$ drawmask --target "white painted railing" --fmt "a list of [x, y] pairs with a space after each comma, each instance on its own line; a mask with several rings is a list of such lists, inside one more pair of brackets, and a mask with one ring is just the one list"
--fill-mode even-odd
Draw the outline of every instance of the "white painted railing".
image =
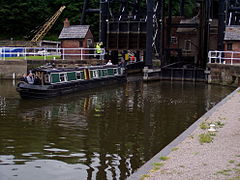
[[209, 59], [208, 63], [212, 63], [225, 64], [232, 64], [230, 65], [236, 64], [240, 64], [240, 52], [236, 51], [209, 51], [208, 56], [208, 61]]
[[37, 47], [39, 48], [27, 47], [0, 47], [0, 60], [15, 59], [26, 59], [24, 60], [30, 59], [34, 59], [34, 58], [47, 60], [45, 59], [54, 59], [52, 60], [59, 59], [81, 59], [79, 60], [94, 58], [102, 59], [103, 60], [105, 53], [105, 49], [103, 48], [99, 49], [95, 48], [45, 48]]

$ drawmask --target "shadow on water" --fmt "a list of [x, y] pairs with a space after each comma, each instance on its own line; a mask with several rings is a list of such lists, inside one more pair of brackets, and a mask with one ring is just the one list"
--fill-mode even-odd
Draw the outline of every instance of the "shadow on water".
[[124, 85], [101, 88], [82, 93], [77, 93], [45, 100], [21, 100], [10, 81], [4, 81], [0, 83], [0, 177], [12, 178], [17, 177], [21, 179], [41, 179], [45, 178], [50, 179], [74, 179], [78, 178], [83, 179], [124, 179], [134, 172], [140, 166], [163, 148], [188, 127], [205, 112], [233, 90], [232, 88], [217, 86], [212, 86], [200, 83], [199, 84], [175, 82], [164, 82], [142, 83], [141, 81], [125, 83]]

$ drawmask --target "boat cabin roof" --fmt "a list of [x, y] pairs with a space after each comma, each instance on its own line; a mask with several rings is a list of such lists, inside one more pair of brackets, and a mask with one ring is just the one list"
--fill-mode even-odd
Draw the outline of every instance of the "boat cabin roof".
[[81, 71], [85, 69], [93, 70], [96, 69], [103, 69], [114, 68], [118, 68], [118, 65], [102, 65], [100, 66], [86, 66], [82, 67], [70, 68], [62, 68], [42, 67], [36, 68], [32, 70], [33, 73], [36, 72], [53, 73], [68, 72], [77, 71]]

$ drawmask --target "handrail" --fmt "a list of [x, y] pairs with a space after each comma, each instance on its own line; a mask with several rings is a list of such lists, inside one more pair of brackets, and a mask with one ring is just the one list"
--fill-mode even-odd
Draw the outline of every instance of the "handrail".
[[[53, 59], [56, 59], [56, 56], [60, 57], [60, 59], [67, 59], [67, 56], [71, 56], [68, 59], [74, 59], [76, 57], [75, 59], [80, 59], [81, 60], [86, 59], [90, 56], [92, 57], [96, 57], [99, 59], [103, 60], [105, 54], [105, 50], [104, 48], [98, 49], [100, 48], [53, 48], [35, 47], [37, 48], [29, 47], [0, 47], [0, 60], [5, 60], [11, 57], [15, 57], [17, 59], [27, 59], [30, 57], [37, 56], [41, 56], [46, 60], [48, 56], [53, 56]], [[101, 53], [96, 53], [99, 52]]]
[[240, 52], [238, 51], [209, 51], [208, 54], [208, 63], [226, 64], [230, 64], [232, 65], [236, 64], [240, 64]]

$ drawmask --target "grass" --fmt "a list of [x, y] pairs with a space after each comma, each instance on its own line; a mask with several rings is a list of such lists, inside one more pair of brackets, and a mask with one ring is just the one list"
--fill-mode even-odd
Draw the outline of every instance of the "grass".
[[202, 134], [200, 134], [199, 137], [199, 141], [201, 144], [205, 143], [209, 143], [213, 141], [213, 139], [209, 133], [205, 133], [207, 134], [204, 133]]
[[218, 128], [222, 128], [224, 125], [225, 124], [219, 121], [217, 121], [216, 123], [215, 121], [215, 124]]
[[[43, 56], [27, 56], [26, 59], [40, 60], [44, 60], [45, 57]], [[19, 60], [23, 60], [26, 58], [24, 57], [6, 57], [5, 60], [17, 60], [15, 59]], [[51, 56], [46, 56], [46, 60], [53, 60], [54, 56], [56, 59], [60, 59], [61, 57], [62, 56], [58, 56], [50, 55]]]
[[176, 151], [180, 148], [174, 147], [176, 148], [172, 148], [171, 151]]
[[227, 161], [230, 163], [234, 163], [236, 161], [232, 160]]
[[238, 176], [234, 177], [227, 180], [240, 180], [240, 176]]
[[200, 128], [204, 130], [209, 128], [209, 125], [207, 123], [203, 122], [200, 124]]
[[228, 176], [231, 174], [229, 172], [233, 171], [230, 169], [225, 169], [221, 171], [216, 172], [219, 174], [225, 175]]
[[161, 159], [160, 160], [166, 161], [167, 160], [171, 158], [169, 157], [163, 156], [159, 158]]
[[152, 170], [150, 171], [153, 172], [154, 172], [160, 169], [160, 166], [161, 168], [164, 164], [165, 163], [158, 162], [157, 163], [153, 163], [153, 167], [154, 166]]
[[151, 176], [147, 174], [146, 174], [142, 175], [143, 176], [139, 179], [141, 180], [145, 180], [144, 179]]
[[158, 162], [157, 163], [153, 163], [153, 166], [159, 166], [160, 167], [164, 165], [164, 163]]

